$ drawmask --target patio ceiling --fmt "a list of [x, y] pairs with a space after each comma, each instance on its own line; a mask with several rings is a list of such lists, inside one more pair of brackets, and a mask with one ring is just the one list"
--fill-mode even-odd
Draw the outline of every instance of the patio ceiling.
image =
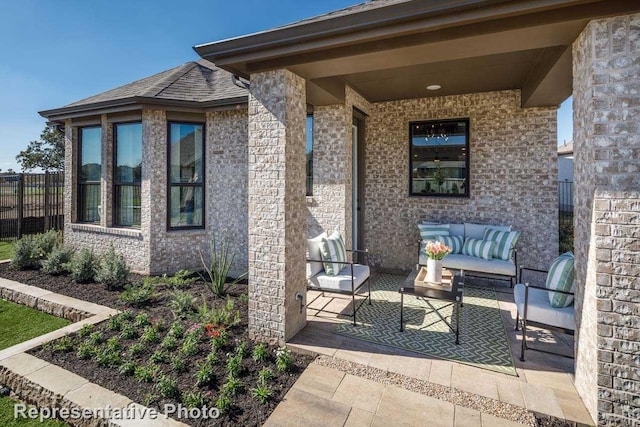
[[[343, 100], [345, 83], [372, 101], [380, 101], [521, 88], [523, 107], [556, 106], [572, 94], [571, 45], [590, 19], [640, 10], [640, 2], [627, 0], [594, 1], [544, 0], [515, 1], [477, 0], [439, 2], [438, 1], [379, 1], [366, 3], [353, 8], [252, 35], [196, 46], [195, 50], [204, 58], [235, 74], [248, 77], [253, 73], [280, 68], [287, 68], [307, 79], [307, 102], [316, 105], [334, 104]], [[427, 91], [426, 85], [441, 84], [441, 90]]]

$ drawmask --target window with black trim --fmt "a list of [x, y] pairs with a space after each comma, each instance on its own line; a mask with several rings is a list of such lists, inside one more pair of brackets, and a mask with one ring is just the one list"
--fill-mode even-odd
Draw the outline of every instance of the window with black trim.
[[122, 123], [114, 125], [114, 226], [141, 227], [141, 179], [142, 157], [142, 124], [138, 123]]
[[100, 222], [101, 214], [101, 184], [102, 162], [102, 130], [100, 126], [95, 127], [87, 127], [79, 128], [78, 133], [78, 186], [77, 197], [78, 201], [77, 214], [77, 218], [78, 222], [95, 223]]
[[312, 114], [307, 115], [306, 128], [306, 196], [313, 196], [313, 134], [314, 118]]
[[411, 196], [436, 196], [469, 197], [469, 119], [459, 119], [413, 122], [409, 123], [410, 131], [410, 177], [409, 192]]
[[169, 152], [168, 159], [168, 179], [169, 183], [168, 196], [168, 220], [169, 228], [175, 229], [186, 228], [204, 228], [204, 222], [204, 125], [196, 123], [185, 123], [169, 122], [168, 127]]

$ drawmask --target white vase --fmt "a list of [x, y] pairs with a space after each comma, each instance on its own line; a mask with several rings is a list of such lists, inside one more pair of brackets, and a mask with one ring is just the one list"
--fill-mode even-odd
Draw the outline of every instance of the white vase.
[[442, 283], [442, 260], [436, 260], [428, 258], [427, 261], [427, 272], [426, 281], [433, 283]]

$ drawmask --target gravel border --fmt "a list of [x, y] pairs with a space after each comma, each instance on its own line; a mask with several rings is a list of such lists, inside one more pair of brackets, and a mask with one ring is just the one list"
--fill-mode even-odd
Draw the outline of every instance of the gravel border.
[[313, 363], [377, 382], [396, 386], [457, 405], [472, 409], [501, 418], [513, 421], [532, 427], [537, 426], [536, 417], [526, 409], [468, 392], [390, 372], [380, 369], [326, 356], [318, 356]]

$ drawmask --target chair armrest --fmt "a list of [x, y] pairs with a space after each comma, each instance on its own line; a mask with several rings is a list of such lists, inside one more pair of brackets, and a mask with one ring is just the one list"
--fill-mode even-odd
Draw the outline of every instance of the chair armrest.
[[368, 249], [362, 250], [350, 249], [346, 249], [346, 252], [357, 253], [364, 253], [368, 254], [369, 252], [369, 250]]
[[[356, 265], [357, 263], [350, 261], [331, 261], [329, 262], [335, 264], [352, 265]], [[325, 262], [324, 260], [320, 260], [307, 258], [306, 261], [309, 262], [319, 262], [323, 263]]]
[[548, 273], [548, 270], [544, 270], [531, 268], [520, 266], [520, 271], [525, 270], [531, 271], [544, 273]]

